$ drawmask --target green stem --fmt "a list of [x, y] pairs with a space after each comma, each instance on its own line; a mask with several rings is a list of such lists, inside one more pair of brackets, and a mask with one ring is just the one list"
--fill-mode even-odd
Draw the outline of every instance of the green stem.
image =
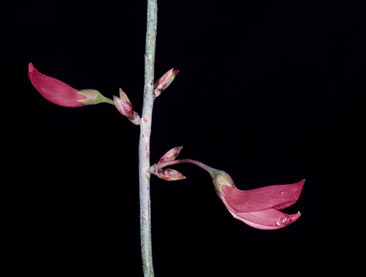
[[106, 103], [113, 105], [114, 105], [113, 99], [112, 101], [110, 98], [104, 97], [103, 102]]
[[152, 256], [151, 229], [151, 218], [150, 195], [150, 174], [148, 170], [150, 166], [150, 144], [151, 126], [154, 97], [153, 93], [154, 89], [154, 75], [155, 51], [157, 28], [157, 0], [148, 0], [147, 5], [147, 25], [146, 34], [145, 57], [145, 71], [144, 90], [142, 114], [140, 128], [139, 151], [139, 186], [140, 208], [140, 223], [141, 249], [142, 261], [144, 277], [153, 277], [154, 275]]

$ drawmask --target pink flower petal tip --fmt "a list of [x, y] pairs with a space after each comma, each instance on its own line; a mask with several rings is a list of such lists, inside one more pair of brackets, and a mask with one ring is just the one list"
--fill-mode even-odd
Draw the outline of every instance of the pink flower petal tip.
[[40, 72], [34, 67], [32, 63], [29, 63], [28, 68], [28, 76], [32, 84], [37, 91], [46, 99], [54, 104], [66, 107], [77, 107], [85, 105], [79, 101], [85, 99], [86, 97], [78, 93], [78, 91], [67, 84], [59, 80], [49, 76], [45, 75]]

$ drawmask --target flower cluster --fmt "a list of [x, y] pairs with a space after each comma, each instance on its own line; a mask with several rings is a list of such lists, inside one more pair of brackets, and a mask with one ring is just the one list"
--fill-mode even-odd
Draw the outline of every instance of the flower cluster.
[[[217, 194], [233, 217], [255, 228], [269, 230], [282, 228], [294, 222], [301, 216], [300, 212], [293, 214], [287, 214], [280, 211], [292, 205], [299, 199], [305, 180], [302, 180], [296, 183], [283, 185], [275, 185], [249, 190], [241, 190], [237, 188], [229, 174], [223, 171], [212, 168], [198, 161], [187, 159], [175, 160], [183, 148], [181, 145], [170, 150], [160, 158], [158, 162], [150, 167], [149, 172], [161, 179], [168, 181], [175, 181], [187, 178], [177, 170], [165, 167], [171, 165], [183, 163], [189, 163], [194, 164], [204, 169], [211, 175]], [[59, 80], [41, 73], [34, 67], [32, 63], [29, 63], [28, 70], [28, 75], [31, 82], [37, 91], [45, 98], [49, 101], [55, 104], [66, 107], [78, 107], [91, 104], [108, 103], [114, 105], [120, 113], [130, 120], [134, 124], [139, 125], [141, 121], [140, 116], [133, 110], [133, 106], [126, 93], [121, 88], [119, 91], [119, 96], [114, 96], [112, 100], [102, 95], [98, 90], [90, 89], [78, 90]], [[172, 82], [179, 71], [172, 68], [161, 77], [155, 84], [154, 93], [155, 98], [159, 96]]]

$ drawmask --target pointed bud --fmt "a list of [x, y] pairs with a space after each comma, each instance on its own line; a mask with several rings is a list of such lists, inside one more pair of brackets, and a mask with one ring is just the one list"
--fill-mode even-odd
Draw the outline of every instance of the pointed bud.
[[168, 168], [166, 169], [162, 169], [160, 168], [155, 164], [149, 168], [149, 173], [154, 175], [161, 179], [165, 180], [166, 181], [174, 181], [179, 180], [186, 179], [186, 178], [183, 174], [176, 170]]
[[179, 180], [186, 179], [186, 178], [183, 174], [178, 171], [173, 169], [168, 168], [164, 170], [163, 170], [159, 177], [160, 178], [166, 181], [174, 181]]
[[179, 72], [179, 70], [176, 70], [173, 68], [168, 71], [156, 82], [155, 87], [154, 94], [155, 98], [159, 96], [163, 90], [164, 90], [172, 83], [176, 76]]
[[120, 88], [119, 90], [120, 98], [116, 96], [113, 97], [114, 103], [116, 107], [121, 114], [129, 118], [133, 116], [133, 107], [128, 97], [124, 91]]
[[178, 146], [171, 149], [162, 156], [159, 161], [158, 164], [159, 166], [162, 163], [169, 161], [172, 161], [176, 159], [176, 158], [179, 154], [183, 147], [184, 146]]
[[73, 88], [67, 84], [59, 80], [41, 73], [34, 67], [32, 63], [29, 63], [28, 68], [28, 76], [32, 84], [37, 91], [46, 99], [54, 104], [66, 107], [78, 107], [86, 105], [102, 103], [106, 103], [113, 104], [112, 100], [103, 96], [101, 93], [96, 90], [86, 89], [88, 90], [77, 90]]
[[128, 118], [133, 124], [138, 125], [140, 124], [140, 117], [134, 110], [133, 112], [133, 107], [126, 93], [120, 88], [119, 90], [120, 98], [116, 96], [113, 97], [113, 101], [117, 109], [120, 113]]

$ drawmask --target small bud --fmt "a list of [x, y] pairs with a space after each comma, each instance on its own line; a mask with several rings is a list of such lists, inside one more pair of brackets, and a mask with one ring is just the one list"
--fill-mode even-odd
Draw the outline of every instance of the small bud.
[[179, 180], [186, 179], [186, 178], [183, 174], [178, 171], [173, 169], [168, 168], [163, 170], [159, 169], [161, 170], [158, 171], [162, 171], [161, 173], [159, 172], [159, 176], [158, 177], [166, 181], [174, 181]]
[[158, 165], [165, 162], [170, 161], [172, 161], [176, 159], [176, 158], [179, 154], [183, 147], [184, 146], [178, 146], [171, 149], [163, 155], [160, 159], [158, 163]]
[[163, 90], [164, 90], [172, 83], [176, 76], [179, 72], [179, 70], [176, 70], [173, 68], [168, 71], [156, 82], [155, 87], [154, 94], [155, 98], [159, 96]]
[[128, 118], [133, 124], [138, 125], [140, 124], [140, 117], [134, 110], [133, 112], [133, 107], [126, 93], [120, 88], [119, 90], [120, 98], [116, 96], [113, 97], [113, 101], [117, 109], [120, 113]]
[[120, 98], [116, 96], [113, 97], [114, 103], [116, 107], [121, 114], [129, 118], [133, 116], [133, 107], [128, 97], [124, 91], [120, 88], [119, 90]]
[[112, 100], [103, 96], [101, 93], [96, 90], [89, 89], [85, 90], [77, 90], [65, 83], [55, 78], [46, 75], [41, 73], [34, 67], [32, 63], [29, 63], [28, 68], [28, 76], [31, 82], [34, 87], [44, 98], [53, 103], [60, 106], [69, 107], [78, 107], [86, 105], [104, 103], [114, 104]]
[[160, 168], [155, 164], [149, 168], [149, 173], [154, 175], [159, 178], [168, 181], [174, 181], [179, 180], [186, 179], [186, 178], [183, 174], [176, 170], [168, 168], [166, 169], [162, 169]]

